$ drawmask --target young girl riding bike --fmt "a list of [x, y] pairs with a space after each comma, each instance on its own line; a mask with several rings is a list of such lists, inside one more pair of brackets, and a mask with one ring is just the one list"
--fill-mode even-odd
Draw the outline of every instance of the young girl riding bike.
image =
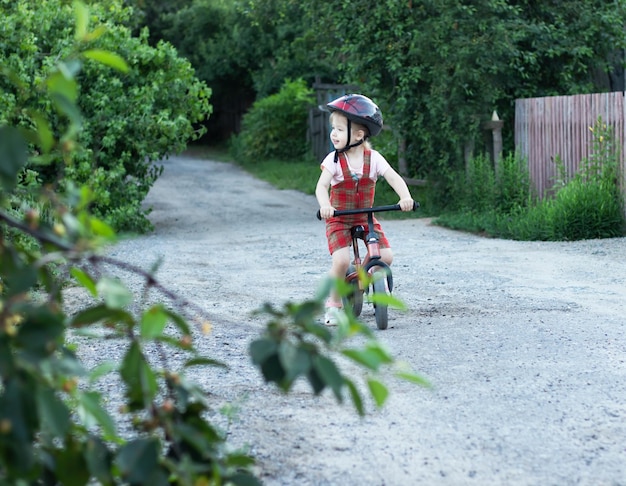
[[[371, 99], [359, 94], [350, 94], [341, 97], [327, 104], [330, 114], [331, 129], [330, 138], [335, 150], [327, 155], [321, 163], [322, 172], [317, 183], [315, 194], [320, 207], [320, 215], [326, 222], [326, 234], [332, 259], [329, 275], [335, 279], [343, 279], [350, 264], [351, 227], [357, 225], [367, 225], [367, 215], [334, 216], [334, 210], [352, 209], [372, 207], [374, 202], [375, 186], [378, 177], [382, 175], [400, 198], [398, 203], [403, 211], [412, 211], [415, 203], [405, 182], [380, 153], [372, 148], [368, 138], [378, 135], [382, 129], [383, 123], [382, 113], [378, 107]], [[336, 325], [342, 306], [341, 298], [334, 289], [326, 303], [325, 325]], [[375, 229], [380, 239], [381, 259], [388, 265], [392, 264], [393, 254], [379, 222], [375, 219]]]

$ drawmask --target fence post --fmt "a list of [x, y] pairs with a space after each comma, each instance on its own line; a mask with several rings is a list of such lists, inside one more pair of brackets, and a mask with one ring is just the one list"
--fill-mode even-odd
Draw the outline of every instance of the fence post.
[[502, 129], [504, 122], [500, 120], [496, 111], [493, 111], [491, 120], [483, 124], [484, 129], [491, 131], [492, 137], [492, 159], [494, 163], [494, 168], [496, 177], [499, 177], [500, 169], [500, 162], [502, 155], [503, 148]]

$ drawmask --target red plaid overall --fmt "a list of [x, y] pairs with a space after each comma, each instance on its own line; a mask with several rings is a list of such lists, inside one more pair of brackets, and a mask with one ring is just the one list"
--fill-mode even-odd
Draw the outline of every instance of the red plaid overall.
[[[367, 149], [364, 153], [363, 177], [355, 180], [348, 167], [347, 160], [344, 154], [339, 154], [339, 161], [344, 180], [338, 184], [330, 187], [330, 201], [332, 206], [338, 210], [363, 208], [372, 207], [374, 200], [376, 182], [369, 177], [371, 152]], [[330, 254], [341, 248], [351, 246], [352, 242], [350, 230], [352, 226], [363, 225], [367, 230], [367, 214], [359, 214], [328, 218], [326, 222], [326, 232]], [[389, 243], [378, 221], [374, 217], [374, 228], [380, 239], [380, 248], [390, 248]]]

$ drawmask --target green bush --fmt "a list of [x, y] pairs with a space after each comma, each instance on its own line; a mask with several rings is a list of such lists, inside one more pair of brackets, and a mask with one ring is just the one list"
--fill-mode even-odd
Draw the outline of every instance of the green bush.
[[530, 180], [524, 161], [510, 155], [502, 160], [497, 174], [488, 162], [482, 157], [472, 160], [467, 177], [459, 177], [463, 182], [457, 191], [458, 203], [453, 209], [441, 215], [435, 222], [452, 228], [475, 232], [483, 232], [492, 236], [523, 240], [546, 240], [563, 241], [621, 236], [625, 234], [624, 200], [619, 185], [619, 153], [610, 130], [599, 119], [594, 132], [593, 148], [590, 157], [582, 162], [578, 172], [569, 178], [557, 160], [558, 178], [553, 187], [554, 196], [541, 200], [535, 197], [530, 189]]
[[240, 162], [249, 163], [259, 159], [267, 159], [287, 161], [297, 161], [305, 158], [309, 150], [306, 137], [307, 133], [308, 113], [314, 102], [314, 93], [301, 78], [295, 81], [286, 81], [279, 92], [255, 102], [249, 112], [244, 115], [242, 122], [242, 132], [234, 138], [231, 145], [233, 157]]
[[[185, 148], [187, 141], [198, 135], [195, 125], [212, 113], [209, 102], [210, 90], [196, 78], [189, 62], [179, 57], [173, 46], [163, 43], [151, 48], [147, 42], [147, 32], [135, 38], [124, 24], [130, 17], [130, 10], [124, 7], [122, 0], [109, 0], [91, 5], [90, 16], [100, 21], [106, 32], [88, 40], [87, 56], [101, 56], [102, 51], [116, 51], [128, 62], [129, 72], [112, 74], [99, 63], [87, 63], [81, 73], [80, 99], [60, 75], [47, 82], [59, 84], [68, 100], [77, 99], [79, 111], [70, 111], [68, 115], [59, 113], [54, 101], [42, 97], [43, 83], [56, 60], [69, 55], [74, 39], [74, 15], [70, 3], [62, 0], [51, 0], [41, 3], [23, 0], [0, 3], [0, 30], [3, 34], [3, 41], [0, 45], [0, 61], [6, 73], [10, 70], [13, 80], [0, 79], [0, 121], [29, 128], [45, 122], [33, 117], [34, 111], [43, 112], [49, 141], [59, 139], [71, 117], [81, 130], [80, 143], [67, 157], [52, 155], [29, 168], [38, 172], [43, 183], [53, 183], [61, 176], [60, 189], [66, 189], [70, 185], [88, 185], [95, 194], [92, 211], [120, 231], [144, 231], [150, 228], [142, 202], [162, 170], [154, 163]], [[67, 155], [73, 147], [69, 139], [58, 142]], [[77, 70], [78, 58], [68, 61], [68, 69]]]

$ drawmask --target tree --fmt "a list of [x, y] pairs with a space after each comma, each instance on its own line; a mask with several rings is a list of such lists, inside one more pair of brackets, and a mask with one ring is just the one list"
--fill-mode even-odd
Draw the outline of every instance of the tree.
[[[88, 183], [95, 196], [92, 203], [94, 213], [119, 230], [143, 231], [150, 227], [142, 201], [162, 170], [156, 162], [185, 148], [188, 141], [199, 135], [196, 124], [211, 114], [210, 89], [196, 78], [190, 62], [180, 57], [171, 45], [161, 42], [155, 47], [149, 47], [145, 33], [140, 37], [133, 37], [129, 29], [122, 24], [130, 19], [130, 10], [122, 7], [121, 0], [109, 0], [91, 6], [91, 15], [101, 20], [107, 33], [87, 40], [88, 48], [96, 54], [102, 50], [116, 50], [124, 57], [131, 68], [128, 72], [108, 75], [100, 64], [87, 64], [81, 73], [80, 99], [77, 92], [66, 92], [69, 98], [79, 100], [80, 115], [76, 112], [69, 113], [81, 130], [81, 144], [73, 153], [71, 160], [49, 155], [44, 166], [33, 167], [42, 183], [55, 183], [60, 173], [59, 189], [66, 189], [68, 185]], [[53, 59], [68, 57], [73, 42], [73, 14], [70, 4], [61, 0], [51, 0], [44, 3], [21, 0], [0, 5], [0, 25], [3, 31], [3, 41], [0, 45], [0, 58], [3, 64], [19, 81], [18, 88], [4, 77], [0, 83], [4, 122], [28, 127], [44, 121], [32, 119], [31, 112], [41, 111], [49, 121], [46, 130], [50, 139], [58, 138], [68, 120], [68, 114], [58, 114], [58, 107], [40, 97], [42, 80], [47, 78]], [[49, 82], [59, 83], [67, 90], [74, 89], [58, 76]], [[68, 63], [69, 69], [75, 70], [77, 63]]]
[[435, 0], [426, 2], [377, 2], [366, 9], [355, 9], [338, 0], [314, 7], [315, 14], [328, 29], [324, 34], [334, 40], [320, 45], [336, 59], [341, 59], [344, 79], [361, 85], [381, 102], [390, 123], [410, 138], [408, 152], [414, 171], [424, 175], [460, 166], [465, 143], [476, 135], [481, 122], [496, 108], [511, 123], [513, 100], [518, 97], [587, 92], [593, 89], [590, 73], [596, 65], [608, 70], [612, 51], [624, 44], [623, 26], [626, 15], [626, 2], [527, 2], [484, 0], [468, 4], [454, 0]]

